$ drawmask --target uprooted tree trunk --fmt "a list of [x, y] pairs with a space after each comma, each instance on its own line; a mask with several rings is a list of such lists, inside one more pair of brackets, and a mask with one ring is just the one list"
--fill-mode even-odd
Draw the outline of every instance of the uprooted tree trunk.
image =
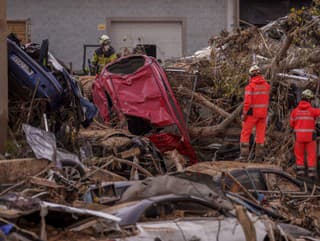
[[231, 116], [231, 114], [225, 111], [225, 110], [214, 104], [205, 97], [202, 95], [196, 92], [192, 92], [192, 91], [184, 87], [180, 87], [179, 86], [178, 91], [191, 98], [194, 98], [195, 101], [213, 111], [214, 112], [215, 112], [222, 116], [227, 118]]
[[306, 56], [301, 58], [301, 54], [297, 54], [297, 57], [290, 61], [290, 58], [284, 59], [285, 56], [294, 39], [295, 35], [296, 35], [300, 32], [301, 35], [301, 31], [306, 31], [316, 24], [319, 20], [315, 20], [310, 23], [306, 24], [306, 25], [296, 29], [296, 30], [289, 34], [288, 34], [281, 47], [279, 53], [273, 60], [271, 64], [271, 68], [269, 74], [270, 80], [272, 84], [277, 78], [277, 75], [280, 69], [280, 64], [282, 68], [282, 69], [286, 69], [286, 70], [294, 68], [304, 67], [309, 64], [312, 63], [319, 63], [320, 61], [320, 56], [319, 58], [320, 50], [318, 49], [314, 50]]
[[272, 59], [271, 68], [269, 74], [271, 84], [272, 83], [274, 83], [277, 78], [277, 75], [279, 71], [280, 67], [280, 62], [285, 56], [293, 40], [293, 34], [291, 34], [287, 36], [282, 45], [278, 55], [274, 57], [273, 61]]
[[240, 104], [233, 112], [233, 113], [219, 124], [214, 126], [200, 127], [190, 127], [188, 128], [190, 136], [193, 137], [210, 137], [215, 136], [222, 133], [235, 119], [235, 118], [239, 117], [240, 113], [242, 109], [243, 104]]

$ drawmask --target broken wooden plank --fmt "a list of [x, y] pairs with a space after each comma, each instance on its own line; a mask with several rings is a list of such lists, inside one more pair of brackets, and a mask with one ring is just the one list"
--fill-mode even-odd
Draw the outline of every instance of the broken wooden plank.
[[64, 188], [64, 186], [63, 185], [59, 185], [55, 182], [47, 179], [36, 177], [30, 177], [30, 183], [38, 186], [42, 186], [55, 189]]
[[118, 153], [117, 154], [120, 158], [125, 159], [127, 159], [135, 156], [139, 156], [141, 153], [141, 151], [139, 147], [135, 147], [133, 148], [132, 148], [128, 150]]
[[236, 213], [238, 220], [242, 227], [246, 238], [246, 241], [256, 241], [257, 239], [257, 237], [255, 227], [253, 223], [249, 217], [247, 212], [243, 206], [237, 205], [236, 206]]

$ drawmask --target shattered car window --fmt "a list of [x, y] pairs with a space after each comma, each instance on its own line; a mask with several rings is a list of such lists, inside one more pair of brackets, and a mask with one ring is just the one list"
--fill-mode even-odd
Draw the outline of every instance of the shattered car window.
[[[234, 178], [244, 187], [249, 190], [267, 190], [262, 176], [260, 172], [259, 171], [251, 170], [245, 171], [247, 170], [238, 170], [231, 173]], [[229, 177], [225, 179], [225, 181], [226, 189], [232, 192], [236, 193], [241, 192], [241, 187], [234, 181], [230, 178]]]
[[115, 74], [120, 74], [124, 75], [127, 74], [131, 74], [135, 72], [144, 65], [145, 61], [145, 59], [141, 56], [134, 56], [129, 59], [123, 59], [120, 61], [119, 61], [117, 65], [111, 65], [108, 67], [107, 68], [108, 71]]

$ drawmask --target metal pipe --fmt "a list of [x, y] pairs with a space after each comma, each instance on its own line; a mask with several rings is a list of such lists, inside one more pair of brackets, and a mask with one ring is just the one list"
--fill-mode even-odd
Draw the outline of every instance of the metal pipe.
[[45, 127], [45, 131], [48, 132], [49, 130], [47, 117], [46, 113], [43, 113], [44, 123]]
[[282, 78], [285, 78], [297, 80], [308, 81], [311, 79], [308, 77], [303, 77], [295, 75], [286, 74], [282, 73], [279, 73], [276, 75]]

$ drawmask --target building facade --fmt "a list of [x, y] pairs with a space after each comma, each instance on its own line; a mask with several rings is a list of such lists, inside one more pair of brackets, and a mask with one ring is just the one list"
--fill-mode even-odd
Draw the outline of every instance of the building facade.
[[[151, 47], [157, 58], [163, 59], [171, 57], [178, 57], [190, 55], [195, 51], [207, 46], [208, 38], [224, 29], [230, 30], [238, 24], [238, 0], [118, 0], [9, 0], [8, 4], [7, 13], [9, 21], [27, 21], [29, 32], [25, 34], [34, 42], [40, 42], [44, 39], [49, 38], [49, 50], [66, 63], [72, 63], [74, 70], [82, 69], [82, 63], [87, 61], [98, 41], [98, 37], [103, 34], [108, 34], [112, 39], [112, 44], [118, 52], [123, 52], [126, 48], [131, 49], [137, 45]], [[87, 58], [83, 60], [84, 52], [84, 45], [88, 46]]]

